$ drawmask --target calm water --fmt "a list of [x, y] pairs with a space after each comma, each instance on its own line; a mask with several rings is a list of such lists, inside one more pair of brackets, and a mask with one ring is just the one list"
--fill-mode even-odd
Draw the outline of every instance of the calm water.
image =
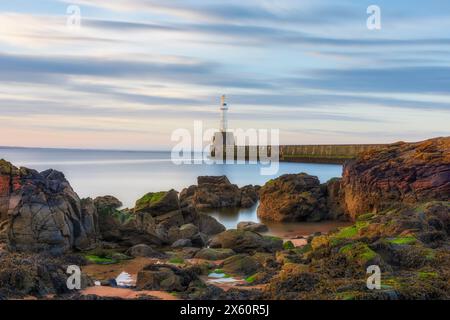
[[[0, 148], [0, 157], [11, 162], [17, 166], [25, 166], [40, 171], [52, 168], [63, 172], [80, 197], [94, 197], [104, 195], [113, 195], [122, 201], [126, 207], [133, 207], [136, 200], [147, 192], [159, 191], [173, 189], [180, 191], [189, 185], [196, 184], [196, 177], [203, 175], [226, 175], [232, 183], [242, 186], [249, 184], [263, 184], [270, 179], [283, 174], [304, 172], [318, 176], [323, 183], [331, 178], [341, 176], [342, 167], [338, 165], [289, 163], [281, 163], [278, 173], [273, 176], [261, 176], [259, 164], [233, 165], [207, 165], [203, 164], [193, 165], [174, 165], [170, 159], [170, 152], [110, 151], [84, 150]], [[211, 213], [229, 228], [234, 228], [239, 221], [258, 221], [255, 208], [236, 211], [231, 210], [219, 211]], [[271, 229], [289, 230], [285, 225], [272, 225]], [[313, 225], [305, 224], [308, 228]]]

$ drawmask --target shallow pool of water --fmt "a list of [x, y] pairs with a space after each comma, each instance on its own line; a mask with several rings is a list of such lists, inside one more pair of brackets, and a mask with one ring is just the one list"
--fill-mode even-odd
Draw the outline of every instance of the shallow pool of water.
[[244, 209], [234, 208], [225, 208], [208, 211], [207, 213], [215, 218], [223, 224], [228, 229], [236, 229], [239, 222], [248, 221], [260, 223], [264, 223], [269, 229], [268, 234], [284, 238], [292, 238], [304, 236], [307, 236], [316, 232], [326, 233], [334, 229], [341, 227], [348, 226], [351, 222], [333, 221], [309, 222], [277, 222], [261, 220], [257, 215], [257, 210], [258, 204], [253, 207]]

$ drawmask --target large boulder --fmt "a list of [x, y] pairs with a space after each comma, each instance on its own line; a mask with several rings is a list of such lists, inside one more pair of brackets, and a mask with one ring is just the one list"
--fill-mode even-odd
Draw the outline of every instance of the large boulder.
[[40, 173], [34, 170], [24, 168], [18, 169], [1, 159], [0, 164], [1, 216], [8, 221], [7, 226], [8, 248], [13, 251], [46, 251], [55, 255], [64, 253], [74, 249], [84, 250], [94, 247], [97, 241], [97, 212], [92, 200], [88, 199], [82, 201], [74, 191], [62, 173], [54, 170], [47, 170]]
[[134, 209], [135, 213], [142, 213], [140, 212], [148, 213], [153, 216], [157, 216], [165, 214], [169, 212], [176, 211], [180, 209], [178, 198], [178, 193], [173, 189], [166, 192], [154, 192], [148, 193], [138, 200], [137, 201]]
[[137, 225], [136, 213], [128, 209], [119, 209], [123, 204], [116, 198], [112, 196], [103, 196], [101, 197], [97, 197], [94, 201], [98, 214], [99, 235], [102, 240], [114, 243], [126, 247], [137, 245], [144, 243], [156, 245], [161, 245], [162, 241], [156, 236], [143, 231]]
[[345, 196], [345, 210], [354, 218], [361, 214], [379, 211], [389, 207], [398, 202], [409, 204], [431, 200], [450, 200], [450, 137], [433, 139], [417, 143], [396, 143], [379, 150], [368, 151], [360, 155], [356, 160], [348, 162], [344, 166], [342, 183]]
[[149, 193], [137, 201], [134, 210], [135, 221], [134, 222], [135, 228], [139, 231], [157, 238], [164, 244], [173, 244], [178, 241], [177, 245], [189, 242], [180, 240], [190, 240], [193, 246], [201, 247], [205, 245], [208, 237], [219, 233], [225, 230], [224, 226], [212, 217], [197, 212], [194, 206], [185, 203], [181, 206], [178, 194], [174, 189], [166, 192]]
[[260, 204], [257, 211], [258, 215], [261, 219], [286, 222], [291, 221], [318, 221], [326, 218], [328, 213], [326, 198], [326, 188], [320, 184], [319, 178], [303, 173], [298, 174], [287, 174], [275, 179], [269, 181], [260, 189]]
[[283, 240], [274, 237], [264, 236], [254, 232], [241, 230], [229, 229], [213, 237], [208, 245], [212, 248], [228, 248], [233, 250], [238, 253], [248, 253], [261, 251], [262, 252], [274, 252], [282, 249]]
[[15, 192], [19, 191], [22, 186], [21, 177], [24, 172], [21, 173], [20, 169], [17, 168], [10, 163], [2, 159], [0, 161], [0, 221], [4, 221], [8, 219], [8, 214], [10, 211], [10, 201], [12, 207], [15, 207], [15, 202], [17, 202], [18, 197], [11, 199], [11, 197]]
[[238, 185], [231, 184], [226, 176], [200, 176], [197, 180], [197, 184], [184, 189], [180, 194], [181, 206], [191, 205], [200, 210], [231, 207], [250, 207], [257, 203], [258, 198], [258, 194], [255, 187], [249, 185], [239, 189]]
[[226, 230], [225, 226], [223, 225], [214, 218], [206, 214], [200, 213], [199, 215], [198, 213], [198, 218], [197, 222], [200, 232], [210, 236], [215, 235], [222, 232]]

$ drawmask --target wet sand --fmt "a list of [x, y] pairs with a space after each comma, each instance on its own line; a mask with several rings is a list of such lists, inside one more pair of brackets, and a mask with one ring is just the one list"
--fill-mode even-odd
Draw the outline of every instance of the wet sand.
[[80, 292], [83, 295], [95, 295], [103, 297], [110, 297], [108, 298], [118, 297], [124, 299], [136, 299], [142, 296], [146, 296], [158, 299], [167, 300], [178, 300], [177, 297], [169, 293], [162, 291], [150, 291], [146, 290], [140, 291], [136, 291], [131, 289], [121, 288], [117, 288], [102, 286], [96, 286], [94, 287], [90, 287]]
[[100, 281], [105, 280], [114, 279], [123, 271], [131, 275], [132, 279], [136, 282], [137, 273], [141, 270], [147, 265], [156, 263], [161, 262], [161, 260], [152, 258], [139, 257], [129, 260], [124, 260], [114, 264], [106, 265], [92, 264], [82, 267], [83, 272], [89, 276], [96, 281]]

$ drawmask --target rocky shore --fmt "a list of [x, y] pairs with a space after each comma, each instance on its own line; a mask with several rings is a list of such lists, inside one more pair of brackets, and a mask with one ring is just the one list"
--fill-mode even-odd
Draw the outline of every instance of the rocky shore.
[[[169, 299], [300, 299], [450, 299], [450, 138], [437, 138], [418, 143], [398, 143], [363, 153], [356, 159], [345, 163], [342, 177], [322, 183], [315, 177], [304, 173], [285, 175], [269, 181], [263, 186], [236, 187], [225, 177], [199, 177], [197, 184], [179, 192], [172, 190], [145, 194], [137, 200], [134, 208], [123, 209], [120, 200], [110, 196], [80, 199], [62, 173], [54, 170], [40, 171], [17, 167], [0, 159], [0, 299]], [[350, 220], [352, 225], [324, 234], [311, 235], [301, 246], [266, 234], [265, 224], [241, 223], [237, 229], [227, 229], [203, 210], [215, 208], [234, 207], [249, 208], [259, 201], [258, 214], [261, 220], [295, 222], [301, 221]], [[80, 290], [70, 290], [67, 285], [67, 266], [78, 266], [82, 269]], [[381, 287], [374, 289], [367, 288], [368, 266], [377, 266], [381, 272]]]

